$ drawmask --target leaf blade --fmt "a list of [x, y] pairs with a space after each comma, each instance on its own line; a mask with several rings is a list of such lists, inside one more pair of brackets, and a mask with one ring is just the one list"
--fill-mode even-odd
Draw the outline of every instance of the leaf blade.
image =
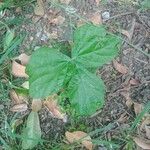
[[86, 24], [88, 25], [85, 25], [76, 30], [74, 36], [74, 41], [75, 45], [73, 48], [72, 53], [72, 57], [75, 57], [77, 63], [81, 64], [87, 68], [95, 68], [99, 67], [108, 62], [112, 60], [118, 53], [118, 49], [117, 45], [119, 44], [120, 40], [114, 36], [106, 34], [106, 33], [105, 29], [101, 26], [97, 26]]
[[69, 57], [68, 57], [57, 51], [51, 48], [49, 48], [43, 47], [38, 50], [32, 55], [28, 65], [26, 71], [29, 76], [29, 87], [30, 85], [29, 92], [31, 97], [36, 98], [45, 98], [45, 97], [55, 93], [59, 91], [62, 88], [63, 84], [65, 75], [66, 76]]
[[105, 87], [103, 81], [95, 75], [84, 69], [85, 70], [78, 68], [77, 73], [75, 76], [74, 75], [70, 81], [68, 88], [68, 94], [71, 101], [72, 108], [75, 108], [75, 111], [78, 112], [79, 115], [83, 116], [90, 115], [96, 112], [96, 110], [102, 107], [104, 103], [104, 95]]
[[24, 138], [22, 142], [22, 148], [25, 149], [31, 149], [36, 146], [39, 142], [41, 138], [41, 130], [40, 126], [39, 117], [37, 112], [33, 112], [33, 110], [29, 115], [27, 121], [27, 125], [25, 129], [23, 134]]

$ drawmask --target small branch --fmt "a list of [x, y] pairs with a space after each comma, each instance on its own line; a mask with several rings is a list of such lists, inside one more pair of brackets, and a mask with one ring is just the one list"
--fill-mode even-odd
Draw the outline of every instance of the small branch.
[[104, 20], [104, 22], [108, 21], [109, 20], [117, 18], [123, 16], [133, 14], [133, 12], [126, 12], [128, 13], [123, 13], [113, 16], [108, 19]]

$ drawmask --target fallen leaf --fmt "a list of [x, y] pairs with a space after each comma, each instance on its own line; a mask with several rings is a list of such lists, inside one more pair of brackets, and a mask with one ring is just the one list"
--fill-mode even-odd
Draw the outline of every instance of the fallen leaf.
[[21, 65], [15, 61], [13, 61], [12, 64], [12, 74], [17, 77], [23, 77], [28, 78], [28, 76], [25, 72], [25, 68], [27, 68], [25, 66]]
[[91, 137], [90, 136], [89, 137], [87, 133], [80, 131], [68, 132], [68, 130], [65, 134], [66, 138], [69, 142], [69, 143], [73, 143], [79, 141], [77, 140], [81, 140], [82, 145], [85, 147], [87, 148], [85, 149], [92, 150], [93, 149], [93, 145], [91, 141]]
[[17, 57], [18, 61], [19, 59], [22, 65], [27, 65], [29, 61], [30, 57], [31, 56], [29, 56], [24, 53], [21, 54]]
[[34, 9], [34, 13], [39, 16], [43, 16], [44, 14], [44, 4], [42, 0], [37, 0], [37, 4]]
[[51, 20], [51, 23], [58, 25], [60, 25], [64, 23], [65, 19], [65, 18], [60, 15], [59, 17], [58, 15], [58, 17]]
[[121, 115], [117, 121], [117, 122], [122, 123], [126, 122], [129, 118], [127, 115], [126, 111], [125, 113], [121, 114]]
[[24, 88], [29, 89], [29, 81], [25, 81], [21, 86]]
[[26, 103], [22, 103], [24, 104], [18, 104], [13, 106], [10, 110], [10, 111], [15, 112], [22, 112], [27, 110], [28, 108]]
[[128, 73], [128, 71], [127, 67], [122, 64], [121, 64], [114, 60], [113, 63], [114, 67], [119, 73], [126, 74]]
[[138, 103], [134, 102], [134, 111], [136, 115], [136, 116], [141, 113], [143, 109], [143, 105]]
[[47, 100], [42, 103], [48, 108], [48, 109], [51, 113], [53, 117], [60, 119], [62, 119], [65, 123], [66, 121], [66, 114], [62, 112], [61, 108], [60, 107], [57, 102], [57, 97], [56, 99], [57, 95], [53, 95], [49, 97], [46, 99]]
[[12, 91], [11, 89], [9, 95], [10, 93], [10, 97], [13, 102], [13, 104], [19, 104], [23, 103], [23, 100], [19, 98], [19, 97], [15, 91], [15, 90], [12, 89]]
[[150, 125], [145, 125], [146, 136], [149, 140], [150, 138]]
[[121, 33], [124, 35], [129, 39], [131, 38], [131, 36], [129, 32], [130, 31], [124, 30], [122, 28]]
[[130, 99], [130, 95], [128, 91], [126, 92], [121, 92], [121, 95], [125, 97], [126, 101], [126, 105], [128, 108], [132, 108], [131, 107], [133, 104], [133, 102], [131, 98]]
[[85, 24], [85, 21], [83, 19], [79, 19], [77, 23], [77, 27], [79, 27]]
[[17, 12], [15, 13], [20, 13], [22, 11], [21, 7], [17, 7], [15, 11]]
[[61, 3], [69, 5], [68, 4], [72, 1], [70, 0], [60, 0]]
[[150, 116], [149, 115], [145, 117], [144, 118], [142, 121], [141, 126], [140, 124], [140, 129], [141, 131], [145, 131], [145, 126], [150, 125]]
[[150, 150], [150, 141], [145, 139], [137, 138], [139, 137], [134, 137], [133, 139], [134, 141], [137, 145], [145, 150]]
[[41, 138], [41, 131], [39, 117], [37, 112], [33, 112], [33, 110], [29, 115], [27, 120], [27, 124], [25, 130], [24, 128], [23, 135], [21, 136], [26, 137], [22, 139], [22, 149], [32, 149], [40, 142]]
[[132, 79], [128, 82], [132, 85], [139, 85], [140, 83], [140, 81], [136, 79]]
[[95, 0], [97, 7], [99, 5], [101, 0]]
[[37, 112], [40, 110], [41, 110], [42, 106], [42, 103], [40, 99], [33, 99], [32, 102], [32, 107], [31, 105], [32, 111]]
[[95, 25], [99, 25], [103, 23], [102, 22], [101, 15], [99, 13], [95, 13], [90, 17], [90, 21]]

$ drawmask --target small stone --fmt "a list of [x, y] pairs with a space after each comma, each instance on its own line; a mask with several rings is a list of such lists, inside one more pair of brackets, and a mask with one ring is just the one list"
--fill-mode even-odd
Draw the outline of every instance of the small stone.
[[16, 13], [20, 13], [22, 11], [21, 7], [17, 7], [16, 9]]
[[48, 39], [47, 35], [43, 34], [41, 37], [41, 41], [47, 41]]
[[102, 13], [102, 17], [105, 21], [106, 20], [110, 18], [110, 13], [107, 11], [106, 11]]

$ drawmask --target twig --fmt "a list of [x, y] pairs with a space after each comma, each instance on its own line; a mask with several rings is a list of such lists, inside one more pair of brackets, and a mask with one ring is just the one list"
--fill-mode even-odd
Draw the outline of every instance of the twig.
[[117, 18], [122, 16], [127, 15], [133, 14], [133, 12], [128, 12], [126, 13], [122, 13], [111, 17], [103, 21], [105, 22], [109, 20]]
[[129, 42], [130, 41], [131, 41], [133, 36], [134, 30], [135, 29], [136, 19], [134, 18], [132, 22], [132, 26], [131, 27], [129, 35], [130, 34]]
[[[109, 34], [117, 37], [128, 44], [130, 46], [136, 50], [142, 53], [148, 57], [150, 57], [150, 54], [149, 54], [145, 52], [141, 49], [129, 42], [121, 37], [114, 34], [110, 32], [106, 32]], [[117, 32], [119, 32], [118, 30]]]

